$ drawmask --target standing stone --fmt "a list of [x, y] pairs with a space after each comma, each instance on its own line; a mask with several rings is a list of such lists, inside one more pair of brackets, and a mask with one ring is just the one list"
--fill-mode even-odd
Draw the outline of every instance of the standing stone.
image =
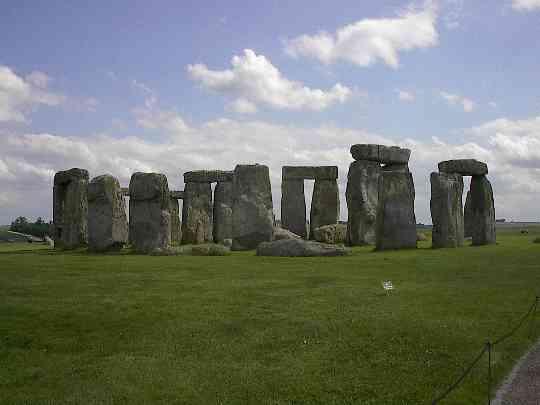
[[346, 194], [346, 198], [348, 210], [347, 235], [347, 243], [351, 246], [356, 246], [375, 243], [375, 231], [378, 197], [378, 190], [379, 178], [381, 170], [379, 163], [365, 160], [359, 160], [351, 163], [349, 168]]
[[379, 190], [376, 227], [376, 250], [411, 248], [416, 248], [417, 239], [416, 230], [416, 222], [414, 210], [414, 201], [415, 195], [413, 178], [411, 173], [395, 171], [383, 171], [379, 178]]
[[226, 181], [222, 182], [218, 182], [215, 187], [214, 192], [213, 223], [213, 234], [214, 242], [217, 243], [224, 244], [226, 239], [232, 239], [232, 195], [233, 185], [232, 181]]
[[315, 179], [311, 206], [310, 215], [310, 239], [314, 239], [314, 230], [324, 225], [336, 224], [338, 222], [340, 206], [339, 192], [337, 180]]
[[76, 168], [69, 169], [71, 170], [57, 172], [54, 177], [53, 198], [53, 210], [54, 236], [55, 246], [57, 247], [69, 249], [86, 246], [88, 237], [88, 224], [87, 220], [88, 214], [88, 200], [87, 196], [89, 175], [87, 170]]
[[472, 176], [470, 191], [471, 195], [471, 205], [472, 219], [471, 223], [472, 237], [472, 245], [484, 245], [496, 243], [495, 212], [492, 187], [487, 177], [483, 176]]
[[234, 171], [233, 188], [233, 239], [232, 250], [245, 250], [254, 249], [262, 242], [272, 240], [274, 219], [273, 214], [273, 206], [269, 170], [267, 166], [255, 164], [256, 165], [237, 165]]
[[170, 200], [170, 207], [169, 207], [171, 218], [171, 244], [176, 245], [180, 244], [181, 240], [181, 225], [180, 218], [179, 203], [178, 198], [171, 193]]
[[162, 174], [137, 172], [133, 174], [130, 181], [129, 190], [130, 199], [129, 224], [130, 241], [134, 250], [143, 253], [148, 253], [155, 249], [164, 249], [170, 247], [171, 229], [170, 198], [168, 184], [166, 176]]
[[464, 236], [464, 225], [462, 204], [463, 184], [463, 180], [462, 176], [458, 174], [437, 173], [433, 172], [430, 177], [431, 183], [431, 196], [430, 207], [433, 226], [432, 237], [432, 245], [434, 248], [455, 247], [463, 246]]
[[281, 226], [286, 229], [303, 238], [307, 238], [306, 207], [304, 189], [304, 179], [295, 179], [293, 180], [282, 180], [281, 215]]
[[182, 244], [199, 244], [212, 242], [212, 191], [210, 183], [198, 182], [188, 182], [185, 184], [182, 216]]
[[88, 190], [88, 244], [89, 250], [96, 251], [116, 250], [120, 249], [127, 243], [128, 237], [128, 227], [124, 197], [118, 180], [112, 176], [107, 174], [96, 177], [89, 183]]
[[472, 237], [472, 223], [473, 219], [472, 217], [471, 194], [470, 189], [467, 193], [464, 208], [464, 237]]

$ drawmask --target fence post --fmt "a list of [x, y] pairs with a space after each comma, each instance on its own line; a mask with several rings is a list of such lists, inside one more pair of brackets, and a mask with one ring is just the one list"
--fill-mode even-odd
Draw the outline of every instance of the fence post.
[[488, 353], [488, 378], [487, 397], [488, 399], [487, 404], [490, 405], [491, 403], [491, 383], [492, 375], [491, 362], [492, 346], [493, 348], [492, 343], [488, 341], [486, 344], [487, 349]]

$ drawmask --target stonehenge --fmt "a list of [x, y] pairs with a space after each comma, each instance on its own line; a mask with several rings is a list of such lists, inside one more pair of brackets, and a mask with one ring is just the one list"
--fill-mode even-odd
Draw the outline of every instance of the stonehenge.
[[129, 238], [133, 249], [137, 252], [144, 253], [148, 253], [156, 249], [160, 249], [169, 248], [171, 241], [171, 228], [170, 197], [167, 179], [165, 175], [156, 173], [148, 173], [136, 172], [131, 177], [129, 188]]
[[98, 252], [103, 251], [120, 249], [128, 242], [128, 226], [124, 200], [122, 191], [118, 180], [112, 176], [107, 174], [93, 178], [88, 185], [88, 246], [89, 250]]
[[463, 179], [462, 175], [455, 173], [431, 173], [430, 179], [431, 183], [431, 194], [430, 207], [433, 225], [432, 232], [432, 244], [434, 248], [445, 247], [458, 247], [463, 245], [464, 239], [464, 226], [462, 206], [463, 183]]
[[88, 187], [89, 175], [87, 170], [77, 168], [73, 168], [69, 170], [57, 172], [54, 177], [53, 196], [53, 237], [55, 246], [67, 249], [71, 249], [87, 245], [88, 237]]
[[273, 205], [270, 180], [268, 167], [264, 165], [255, 164], [253, 165], [237, 165], [234, 170], [232, 194], [232, 250], [247, 250], [254, 249], [262, 242], [271, 241], [273, 236], [274, 219], [273, 214]]
[[309, 238], [313, 240], [314, 230], [322, 226], [336, 224], [339, 217], [339, 191], [337, 183], [338, 173], [338, 166], [283, 166], [282, 172], [281, 226], [303, 238], [308, 238], [308, 232], [306, 218], [306, 209], [304, 189], [304, 180], [315, 180], [310, 213], [310, 221]]
[[347, 181], [346, 197], [348, 210], [347, 237], [347, 243], [352, 246], [359, 246], [369, 244], [375, 244], [378, 250], [416, 247], [416, 240], [414, 204], [414, 184], [408, 166], [411, 150], [395, 146], [389, 146], [374, 144], [357, 144], [351, 146], [350, 151], [354, 161], [350, 164]]
[[232, 235], [232, 192], [233, 186], [232, 181], [221, 181], [216, 184], [214, 191], [213, 222], [213, 239], [215, 243], [223, 244], [226, 239], [231, 239]]
[[[430, 178], [432, 194], [430, 207], [433, 225], [433, 247], [455, 247], [462, 246], [464, 237], [472, 237], [472, 245], [484, 245], [496, 243], [495, 218], [494, 198], [491, 184], [487, 178], [488, 168], [486, 163], [471, 159], [456, 159], [438, 163], [439, 173], [432, 173]], [[471, 176], [471, 185], [466, 197], [465, 209], [462, 204], [463, 184], [462, 176]]]

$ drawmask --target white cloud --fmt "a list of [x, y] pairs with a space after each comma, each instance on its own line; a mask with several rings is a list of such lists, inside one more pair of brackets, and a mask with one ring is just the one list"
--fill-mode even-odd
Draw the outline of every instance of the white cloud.
[[476, 106], [474, 102], [469, 98], [443, 91], [440, 91], [439, 94], [448, 104], [453, 106], [455, 105], [459, 105], [463, 108], [464, 112], [468, 113], [473, 111]]
[[[118, 177], [122, 185], [128, 185], [131, 174], [136, 171], [157, 171], [167, 174], [171, 189], [183, 189], [182, 173], [189, 170], [204, 169], [232, 169], [236, 164], [257, 162], [268, 165], [270, 169], [276, 218], [280, 217], [281, 166], [286, 165], [337, 165], [339, 169], [339, 185], [341, 192], [341, 217], [346, 218], [345, 188], [348, 166], [352, 159], [349, 153], [350, 144], [359, 143], [397, 144], [412, 149], [410, 166], [413, 173], [416, 189], [416, 212], [418, 221], [430, 222], [429, 205], [430, 194], [429, 173], [437, 170], [438, 161], [454, 158], [474, 158], [487, 162], [495, 193], [497, 216], [524, 220], [540, 218], [535, 202], [540, 196], [540, 116], [524, 120], [499, 119], [465, 131], [472, 138], [469, 142], [458, 144], [444, 142], [437, 138], [427, 141], [394, 138], [362, 130], [332, 126], [304, 127], [281, 125], [256, 120], [246, 121], [219, 119], [190, 127], [179, 136], [170, 136], [158, 141], [132, 136], [120, 138], [106, 135], [100, 135], [86, 138], [59, 136], [48, 134], [0, 134], [0, 190], [10, 190], [9, 200], [2, 203], [0, 223], [7, 223], [18, 215], [51, 217], [52, 181], [55, 171], [75, 167], [88, 168], [92, 177], [108, 172]], [[177, 134], [175, 125], [153, 123], [154, 127]], [[306, 195], [309, 207], [311, 184], [306, 182]], [[169, 116], [163, 120], [169, 122]]]
[[540, 0], [512, 0], [512, 8], [519, 11], [530, 11], [538, 9], [540, 9]]
[[323, 31], [313, 35], [302, 35], [286, 42], [286, 52], [293, 57], [303, 56], [316, 59], [325, 64], [330, 64], [343, 60], [363, 67], [372, 65], [380, 60], [392, 68], [399, 68], [399, 52], [432, 47], [438, 44], [438, 34], [435, 26], [437, 17], [436, 8], [433, 2], [427, 0], [422, 10], [410, 6], [393, 18], [364, 19], [340, 28], [333, 34]]
[[50, 79], [47, 75], [41, 72], [33, 72], [25, 78], [18, 76], [13, 70], [6, 66], [0, 65], [0, 122], [26, 122], [28, 112], [39, 105], [55, 106], [60, 104], [65, 100], [64, 96], [47, 91], [47, 87], [49, 83]]
[[498, 105], [495, 101], [491, 101], [487, 104], [492, 108], [497, 108], [498, 106]]
[[230, 103], [228, 107], [228, 110], [239, 113], [246, 114], [250, 114], [255, 113], [258, 111], [257, 106], [253, 103], [245, 99], [241, 98], [239, 98]]
[[398, 89], [396, 91], [398, 95], [399, 100], [407, 102], [411, 102], [415, 101], [415, 94], [412, 92]]
[[264, 55], [259, 55], [247, 48], [242, 56], [233, 56], [231, 63], [233, 69], [221, 70], [211, 70], [204, 64], [187, 65], [187, 70], [191, 78], [210, 90], [235, 98], [231, 108], [238, 112], [246, 112], [251, 113], [255, 111], [258, 105], [265, 105], [277, 109], [302, 110], [322, 110], [338, 103], [343, 103], [351, 96], [352, 90], [338, 83], [328, 90], [314, 89], [308, 87], [299, 82], [287, 79]]

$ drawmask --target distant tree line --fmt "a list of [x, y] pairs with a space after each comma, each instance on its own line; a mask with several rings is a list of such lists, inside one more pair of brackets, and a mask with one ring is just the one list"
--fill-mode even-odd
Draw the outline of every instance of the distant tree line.
[[35, 222], [29, 222], [27, 218], [23, 216], [20, 216], [13, 221], [10, 226], [10, 230], [16, 232], [32, 235], [38, 237], [43, 237], [50, 233], [50, 225], [46, 222], [39, 216]]

